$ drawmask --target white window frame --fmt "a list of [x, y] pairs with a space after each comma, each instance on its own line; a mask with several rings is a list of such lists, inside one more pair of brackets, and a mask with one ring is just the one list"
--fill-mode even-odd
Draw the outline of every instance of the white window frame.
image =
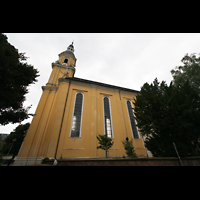
[[[75, 96], [74, 104], [72, 116], [71, 121], [70, 135], [68, 136], [71, 138], [81, 138], [81, 134], [82, 124], [83, 112], [84, 98], [84, 93], [80, 91], [78, 91]], [[80, 127], [80, 132], [79, 137], [71, 137], [71, 133], [73, 122], [74, 113], [76, 100], [77, 94], [79, 94], [80, 92], [83, 96], [82, 103], [81, 118]]]
[[[127, 102], [129, 101], [131, 104], [133, 115], [135, 117], [133, 106], [131, 100], [127, 99], [129, 100], [126, 100], [126, 106], [128, 114], [128, 116], [130, 124], [131, 132], [132, 130], [132, 135], [134, 140], [138, 140], [141, 139], [140, 136], [139, 131], [137, 126], [136, 127], [137, 133], [139, 137], [140, 138], [134, 138], [134, 136], [131, 123], [131, 119], [130, 119], [128, 107]], [[137, 122], [136, 121], [134, 117], [135, 125], [137, 125]]]
[[114, 139], [114, 135], [113, 126], [112, 116], [111, 105], [109, 96], [104, 96], [103, 99], [103, 116], [104, 130], [104, 136], [106, 133], [105, 119], [104, 106], [104, 98], [108, 98], [109, 102], [110, 114], [111, 123], [111, 127], [112, 131], [111, 129], [112, 134], [111, 139]]

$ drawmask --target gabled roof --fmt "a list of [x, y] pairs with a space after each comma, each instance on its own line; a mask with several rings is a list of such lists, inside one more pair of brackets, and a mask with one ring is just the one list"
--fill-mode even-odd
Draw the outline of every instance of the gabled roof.
[[91, 84], [94, 84], [106, 87], [117, 89], [125, 91], [133, 92], [138, 93], [140, 93], [140, 91], [135, 90], [127, 88], [125, 88], [113, 85], [103, 83], [89, 80], [79, 78], [75, 77], [70, 78], [70, 77], [66, 78], [65, 79], [77, 81]]

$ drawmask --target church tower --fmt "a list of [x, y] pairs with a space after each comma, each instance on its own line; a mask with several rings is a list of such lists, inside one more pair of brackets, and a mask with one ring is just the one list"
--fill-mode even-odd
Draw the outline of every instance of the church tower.
[[115, 143], [109, 151], [109, 157], [121, 157], [126, 155], [122, 142], [125, 138], [133, 139], [133, 145], [138, 156], [141, 157], [147, 156], [142, 137], [136, 125], [133, 103], [134, 99], [139, 92], [135, 90], [84, 79], [75, 77], [76, 65], [76, 58], [74, 54], [74, 48], [73, 41], [67, 48], [67, 50], [59, 54], [59, 58], [56, 62], [52, 63], [52, 71], [49, 79], [46, 85], [42, 87], [43, 92], [39, 102], [34, 116], [15, 161], [14, 165], [23, 165], [37, 163], [41, 163], [42, 159], [46, 158], [58, 160], [61, 156], [64, 159], [77, 158], [92, 158], [105, 157], [105, 153], [102, 149], [97, 149], [98, 144], [97, 135], [107, 134]]
[[67, 50], [65, 51], [64, 51], [58, 55], [59, 57], [59, 59], [54, 63], [52, 63], [52, 69], [53, 67], [52, 73], [47, 84], [49, 86], [54, 86], [58, 84], [58, 80], [59, 78], [63, 78], [74, 77], [74, 76], [76, 69], [75, 70], [76, 64], [76, 60], [77, 60], [74, 54], [74, 50], [73, 41], [72, 44], [68, 46]]

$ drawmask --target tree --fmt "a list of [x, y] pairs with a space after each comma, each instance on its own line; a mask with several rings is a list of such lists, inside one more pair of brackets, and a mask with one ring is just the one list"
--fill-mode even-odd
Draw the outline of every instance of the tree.
[[0, 135], [0, 158], [2, 156], [1, 153], [1, 152], [3, 145], [2, 139], [2, 135]]
[[127, 155], [128, 157], [135, 158], [137, 157], [137, 155], [134, 148], [133, 143], [133, 139], [129, 141], [128, 137], [127, 136], [126, 140], [122, 141], [124, 147]]
[[0, 124], [5, 125], [9, 123], [14, 123], [21, 122], [29, 117], [28, 115], [28, 111], [30, 108], [30, 106], [26, 108], [22, 106], [25, 100], [25, 96], [28, 92], [27, 87], [31, 84], [37, 81], [36, 79], [39, 75], [38, 74], [39, 72], [33, 66], [26, 63], [27, 57], [25, 57], [25, 53], [18, 53], [18, 50], [7, 41], [7, 36], [0, 33], [0, 85], [1, 83], [0, 92]]
[[106, 135], [108, 134], [104, 135], [101, 135], [97, 136], [97, 138], [99, 142], [99, 146], [97, 146], [97, 149], [99, 149], [99, 148], [106, 151], [106, 159], [107, 157], [107, 153], [110, 148], [111, 148], [114, 143], [114, 141], [111, 141], [113, 140]]
[[181, 61], [184, 65], [182, 66], [177, 66], [175, 69], [171, 70], [171, 74], [172, 74], [174, 80], [173, 81], [175, 86], [178, 86], [183, 85], [187, 80], [192, 88], [194, 88], [200, 95], [200, 57], [197, 57], [195, 53], [194, 53], [189, 56], [187, 53], [184, 57], [183, 57]]
[[152, 153], [154, 157], [161, 156], [176, 156], [175, 150], [173, 146], [174, 141], [179, 152], [180, 156], [199, 155], [199, 148], [200, 146], [198, 140], [200, 137], [200, 128], [199, 124], [200, 118], [200, 105], [199, 96], [195, 89], [189, 84], [189, 81], [187, 81], [181, 86], [177, 87], [171, 82], [169, 86], [163, 81], [160, 84], [156, 78], [152, 84], [146, 83], [142, 86], [140, 94], [136, 98], [134, 103], [135, 109], [135, 114], [138, 126], [140, 130], [142, 135], [146, 137], [145, 141], [145, 145]]
[[[5, 156], [8, 152], [10, 150], [9, 154], [12, 154], [12, 161], [16, 155], [17, 156], [19, 150], [22, 144], [23, 140], [30, 125], [30, 123], [25, 123], [27, 124], [17, 126], [14, 130], [14, 131], [9, 134], [6, 138], [5, 140], [5, 144], [3, 145], [2, 152]], [[11, 147], [12, 145], [12, 149]]]

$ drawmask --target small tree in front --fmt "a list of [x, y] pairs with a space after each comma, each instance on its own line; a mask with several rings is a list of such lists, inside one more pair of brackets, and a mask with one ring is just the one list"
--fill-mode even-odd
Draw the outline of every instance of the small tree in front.
[[101, 149], [106, 151], [106, 159], [107, 157], [107, 153], [110, 148], [111, 148], [114, 143], [114, 141], [111, 141], [113, 140], [106, 135], [100, 135], [98, 136], [97, 137], [97, 138], [99, 142], [99, 146], [97, 146], [97, 149]]
[[135, 150], [133, 144], [133, 140], [130, 140], [130, 142], [127, 136], [126, 139], [127, 140], [122, 141], [124, 147], [127, 155], [128, 157], [135, 158], [137, 157], [137, 153], [136, 155]]

